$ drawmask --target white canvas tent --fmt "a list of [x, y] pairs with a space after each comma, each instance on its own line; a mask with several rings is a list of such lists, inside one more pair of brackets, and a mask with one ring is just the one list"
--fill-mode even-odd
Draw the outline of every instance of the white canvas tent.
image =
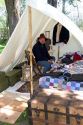
[[22, 61], [24, 53], [24, 51], [28, 46], [29, 42], [28, 37], [28, 30], [29, 32], [28, 25], [28, 7], [29, 5], [32, 9], [32, 32], [33, 44], [35, 40], [39, 35], [40, 33], [44, 32], [47, 26], [53, 21], [53, 23], [56, 23], [57, 20], [59, 22], [69, 30], [79, 42], [79, 46], [83, 47], [83, 41], [82, 43], [83, 38], [83, 34], [82, 32], [70, 19], [60, 12], [55, 8], [48, 4], [47, 3], [45, 0], [28, 0], [28, 5], [24, 12], [15, 29], [6, 46], [2, 53], [0, 55], [0, 71], [6, 71], [10, 70], [17, 64]]

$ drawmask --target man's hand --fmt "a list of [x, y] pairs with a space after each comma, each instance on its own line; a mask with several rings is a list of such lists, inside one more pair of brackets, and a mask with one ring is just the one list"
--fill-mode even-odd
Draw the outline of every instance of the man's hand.
[[52, 64], [53, 64], [53, 61], [52, 60], [48, 60], [49, 63]]

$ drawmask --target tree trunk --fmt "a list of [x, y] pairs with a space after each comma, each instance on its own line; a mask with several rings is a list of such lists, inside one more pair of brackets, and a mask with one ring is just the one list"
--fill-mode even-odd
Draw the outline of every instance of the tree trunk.
[[62, 0], [62, 11], [65, 15], [65, 6], [66, 0]]
[[53, 5], [51, 6], [57, 7], [57, 0], [47, 0], [48, 2], [48, 4]]
[[9, 34], [11, 35], [18, 21], [20, 16], [19, 9], [19, 0], [5, 0], [5, 2], [7, 13], [8, 22], [9, 30]]

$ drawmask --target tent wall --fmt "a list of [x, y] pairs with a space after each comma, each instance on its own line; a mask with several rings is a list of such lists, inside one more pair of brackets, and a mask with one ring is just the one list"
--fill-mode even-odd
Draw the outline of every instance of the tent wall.
[[[68, 43], [63, 45], [61, 45], [60, 50], [60, 56], [61, 56], [66, 53], [68, 52], [72, 52], [81, 51], [79, 52], [83, 53], [83, 49], [81, 45], [77, 39], [71, 34], [71, 31], [70, 34], [70, 38]], [[48, 24], [44, 31], [45, 34], [45, 31], [50, 31], [50, 37], [52, 40], [52, 34], [54, 25], [57, 23], [55, 20], [51, 20]], [[58, 58], [57, 55], [58, 55], [57, 51], [58, 53], [57, 49], [58, 51], [58, 46], [56, 45], [55, 44], [52, 48], [51, 54], [57, 58]], [[52, 41], [51, 42], [52, 44]]]
[[[83, 51], [83, 49], [79, 43], [74, 37], [75, 36], [71, 36], [71, 37], [68, 43], [60, 46], [60, 57], [64, 55], [66, 53], [70, 52], [74, 52], [78, 51], [82, 53], [83, 53], [82, 49]], [[53, 56], [54, 54], [57, 59], [58, 57], [57, 58], [58, 52], [58, 50], [57, 52], [58, 48], [57, 46], [53, 46], [52, 52], [53, 50]]]

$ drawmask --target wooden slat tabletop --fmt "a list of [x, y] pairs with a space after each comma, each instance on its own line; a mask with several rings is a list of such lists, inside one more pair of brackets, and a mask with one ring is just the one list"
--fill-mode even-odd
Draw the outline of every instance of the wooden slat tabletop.
[[14, 124], [18, 118], [21, 114], [23, 112], [20, 112], [8, 109], [4, 108], [0, 108], [0, 121], [3, 122], [7, 123]]
[[7, 123], [14, 124], [23, 111], [28, 107], [27, 103], [28, 99], [22, 98], [25, 97], [21, 95], [23, 94], [18, 93], [20, 94], [17, 94], [10, 92], [5, 91], [1, 93], [0, 96], [0, 121], [3, 122]]

